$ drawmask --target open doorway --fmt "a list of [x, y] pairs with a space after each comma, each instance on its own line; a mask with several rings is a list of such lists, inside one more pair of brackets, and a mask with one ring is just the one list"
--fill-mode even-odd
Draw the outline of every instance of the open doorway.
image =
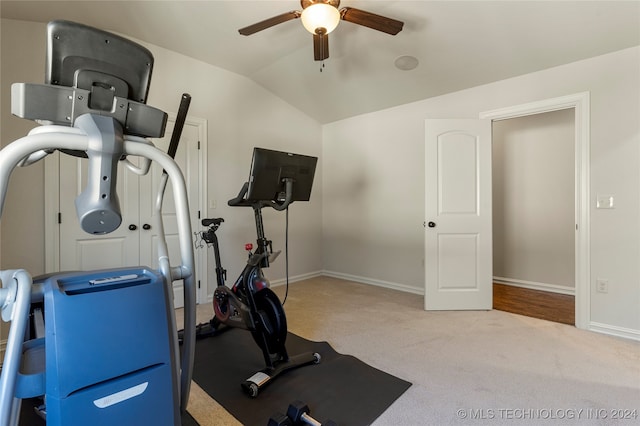
[[[569, 157], [570, 161], [563, 164], [573, 176], [572, 188], [551, 200], [549, 185], [539, 185], [538, 190], [526, 189], [532, 196], [527, 202], [528, 206], [519, 213], [525, 216], [536, 216], [547, 220], [539, 220], [534, 229], [521, 230], [520, 234], [526, 235], [532, 231], [540, 233], [536, 237], [543, 236], [556, 242], [556, 234], [549, 234], [550, 228], [557, 224], [551, 224], [546, 212], [542, 218], [542, 213], [538, 209], [561, 201], [570, 212], [561, 220], [567, 221], [563, 226], [565, 236], [562, 245], [564, 249], [563, 260], [553, 261], [555, 272], [544, 266], [536, 266], [542, 252], [549, 250], [553, 252], [561, 247], [554, 247], [547, 249], [528, 249], [536, 251], [524, 254], [526, 266], [536, 268], [538, 272], [537, 279], [502, 277], [510, 279], [508, 289], [521, 288], [528, 291], [542, 291], [563, 296], [571, 296], [570, 276], [567, 272], [567, 267], [571, 262], [566, 258], [571, 256], [569, 246], [573, 243], [573, 292], [574, 296], [575, 324], [578, 328], [587, 328], [589, 316], [589, 208], [589, 96], [587, 92], [481, 113], [479, 118], [490, 119], [494, 125], [505, 119], [505, 128], [512, 127], [512, 123], [508, 123], [509, 119], [521, 118], [536, 121], [548, 119], [552, 123], [560, 120], [568, 132], [567, 145], [573, 145], [573, 152], [568, 156], [568, 148], [562, 156]], [[539, 169], [540, 177], [554, 176], [550, 170], [550, 163], [556, 161], [558, 156], [530, 152], [518, 153], [526, 161], [520, 168], [533, 166]], [[548, 283], [549, 272], [556, 273], [564, 269], [564, 277], [554, 283], [558, 278], [551, 279]], [[513, 269], [501, 269], [501, 264], [496, 272], [508, 275], [513, 273]], [[527, 183], [538, 184], [537, 179], [528, 178]], [[570, 116], [568, 120], [561, 120], [562, 114]], [[529, 144], [529, 149], [538, 148], [535, 144]], [[539, 134], [537, 140], [548, 138]], [[537, 155], [543, 161], [533, 161]], [[518, 232], [518, 227], [512, 227], [512, 232]], [[547, 114], [556, 111], [559, 115]], [[512, 179], [521, 179], [520, 174]], [[527, 226], [519, 223], [520, 229]], [[530, 295], [524, 297], [525, 304]], [[523, 235], [516, 235], [516, 240]], [[537, 262], [530, 262], [535, 257]], [[565, 187], [570, 178], [565, 181]]]
[[574, 145], [575, 125], [574, 108], [559, 110], [492, 122], [493, 265], [493, 308], [500, 310], [573, 325], [575, 324], [575, 217], [575, 152]]

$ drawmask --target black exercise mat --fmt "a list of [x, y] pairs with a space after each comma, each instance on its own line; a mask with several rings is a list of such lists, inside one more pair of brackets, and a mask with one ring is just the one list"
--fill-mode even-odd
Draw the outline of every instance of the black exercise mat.
[[187, 412], [186, 412], [181, 415], [182, 426], [199, 426], [199, 425], [195, 419]]
[[321, 362], [289, 371], [261, 390], [257, 398], [251, 398], [242, 391], [240, 384], [265, 366], [262, 353], [248, 331], [233, 329], [217, 336], [197, 341], [196, 346], [193, 380], [244, 425], [266, 426], [270, 416], [278, 412], [285, 413], [289, 404], [295, 400], [301, 400], [309, 406], [312, 416], [320, 421], [330, 419], [342, 426], [369, 425], [378, 417], [401, 395], [410, 387], [410, 383], [367, 365], [353, 356], [338, 354], [327, 342], [313, 342], [289, 333], [286, 344], [289, 356], [304, 352], [318, 352], [322, 358]]

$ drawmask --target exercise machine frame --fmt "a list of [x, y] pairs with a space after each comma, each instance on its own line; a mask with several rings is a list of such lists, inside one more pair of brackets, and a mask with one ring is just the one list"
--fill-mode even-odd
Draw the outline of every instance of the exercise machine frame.
[[[17, 83], [12, 86], [12, 112], [19, 117], [47, 123], [0, 150], [0, 218], [3, 210], [10, 178], [15, 168], [32, 164], [57, 150], [89, 158], [89, 181], [97, 169], [100, 173], [100, 182], [88, 181], [86, 192], [101, 191], [97, 202], [75, 202], [84, 231], [97, 227], [94, 233], [106, 233], [120, 226], [119, 208], [115, 188], [117, 161], [123, 161], [130, 170], [141, 175], [147, 174], [151, 162], [155, 162], [164, 170], [160, 183], [154, 208], [153, 222], [157, 233], [158, 275], [167, 294], [172, 293], [172, 282], [183, 280], [184, 298], [184, 338], [181, 354], [179, 350], [172, 298], [168, 298], [171, 351], [174, 363], [171, 383], [178, 387], [174, 392], [172, 425], [180, 425], [180, 413], [185, 412], [189, 396], [195, 346], [195, 324], [196, 284], [189, 207], [184, 176], [172, 156], [157, 149], [146, 137], [163, 137], [167, 114], [145, 104], [153, 57], [150, 62], [146, 57], [146, 73], [132, 100], [117, 78], [104, 77], [93, 71], [88, 72], [88, 79], [96, 78], [98, 82], [83, 88], [80, 78], [70, 86], [61, 85], [51, 69], [47, 69], [48, 85]], [[3, 320], [11, 322], [0, 379], [0, 425], [16, 425], [19, 419], [20, 401], [16, 394], [23, 380], [20, 374], [31, 303], [43, 302], [45, 291], [41, 281], [34, 281], [29, 273], [22, 269], [0, 271], [0, 305]], [[101, 42], [110, 41], [124, 49], [133, 46], [136, 56], [144, 48], [115, 35], [78, 24], [55, 20], [48, 28], [51, 41], [70, 35], [78, 40], [97, 35]], [[180, 257], [180, 264], [170, 264], [161, 211], [165, 189], [170, 179], [176, 211]], [[127, 156], [141, 157], [139, 167], [128, 161]], [[172, 148], [174, 155], [177, 145]]]
[[251, 332], [256, 343], [261, 349], [266, 367], [257, 372], [241, 383], [242, 388], [250, 397], [257, 397], [261, 389], [287, 371], [307, 365], [320, 363], [321, 354], [309, 352], [289, 356], [286, 347], [287, 327], [286, 316], [281, 303], [277, 296], [270, 288], [270, 284], [261, 270], [270, 266], [280, 252], [273, 252], [272, 242], [265, 237], [262, 213], [263, 208], [270, 207], [280, 211], [287, 209], [293, 201], [293, 193], [294, 179], [284, 178], [284, 200], [252, 200], [247, 198], [249, 183], [245, 183], [236, 197], [228, 201], [228, 205], [234, 207], [251, 207], [254, 213], [257, 238], [257, 247], [253, 253], [250, 243], [246, 247], [249, 252], [247, 264], [231, 288], [225, 286], [226, 271], [221, 265], [219, 247], [215, 233], [224, 219], [203, 219], [202, 224], [211, 228], [202, 234], [204, 240], [213, 245], [216, 264], [216, 272], [218, 285], [214, 293], [213, 303], [215, 316], [209, 321], [210, 335], [214, 334], [220, 325], [244, 329]]

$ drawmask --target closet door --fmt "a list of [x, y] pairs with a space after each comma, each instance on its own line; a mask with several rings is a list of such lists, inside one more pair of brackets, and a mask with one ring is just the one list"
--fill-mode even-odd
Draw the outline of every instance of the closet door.
[[59, 195], [60, 201], [60, 249], [59, 253], [60, 271], [83, 270], [91, 270], [135, 266], [139, 265], [139, 177], [128, 170], [119, 161], [117, 181], [117, 192], [120, 202], [122, 217], [122, 224], [118, 229], [108, 234], [100, 235], [88, 234], [81, 229], [77, 216], [75, 206], [75, 199], [82, 191], [86, 185], [87, 173], [87, 159], [61, 154], [59, 167], [60, 187]]
[[[162, 168], [153, 163], [148, 175], [140, 176], [133, 173], [120, 163], [118, 167], [117, 189], [122, 215], [122, 224], [116, 231], [105, 235], [93, 235], [85, 233], [81, 228], [75, 212], [75, 199], [83, 190], [86, 180], [87, 160], [60, 154], [59, 173], [59, 199], [61, 216], [59, 246], [59, 271], [117, 268], [141, 265], [157, 269], [157, 233], [152, 215], [157, 196]], [[191, 118], [185, 125], [175, 158], [185, 177], [190, 207], [192, 232], [201, 230], [200, 217], [202, 193], [206, 193], [206, 149], [200, 149], [206, 142], [206, 120]], [[171, 266], [180, 265], [180, 255], [172, 187], [169, 181], [165, 194], [163, 205], [163, 219]], [[205, 250], [196, 250], [195, 257], [196, 278], [199, 284], [198, 301], [204, 301], [207, 295], [207, 276], [202, 272], [206, 254]], [[166, 152], [173, 129], [173, 120], [168, 121], [165, 138], [152, 140], [158, 148]], [[181, 307], [183, 298], [182, 281], [174, 282], [175, 307]], [[129, 161], [138, 165], [138, 157], [128, 156]]]

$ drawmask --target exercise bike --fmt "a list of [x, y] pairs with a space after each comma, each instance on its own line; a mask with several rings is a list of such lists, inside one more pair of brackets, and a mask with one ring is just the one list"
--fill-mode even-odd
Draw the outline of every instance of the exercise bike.
[[262, 214], [262, 208], [269, 207], [282, 212], [295, 200], [308, 200], [317, 158], [263, 149], [255, 147], [254, 152], [250, 182], [245, 183], [236, 197], [228, 201], [228, 205], [234, 207], [252, 207], [254, 214], [257, 236], [255, 252], [251, 244], [244, 246], [249, 253], [247, 264], [231, 288], [225, 286], [226, 271], [221, 265], [216, 231], [224, 220], [220, 218], [202, 219], [202, 225], [210, 228], [201, 234], [204, 241], [213, 246], [216, 264], [217, 287], [213, 297], [214, 318], [209, 322], [207, 329], [213, 334], [224, 326], [249, 330], [262, 352], [266, 367], [245, 380], [241, 385], [244, 391], [251, 397], [257, 397], [261, 389], [285, 372], [302, 366], [320, 363], [321, 354], [308, 352], [291, 356], [286, 349], [287, 325], [285, 313], [279, 298], [270, 288], [270, 283], [261, 270], [271, 264], [281, 252], [273, 252], [272, 242], [265, 237]]

